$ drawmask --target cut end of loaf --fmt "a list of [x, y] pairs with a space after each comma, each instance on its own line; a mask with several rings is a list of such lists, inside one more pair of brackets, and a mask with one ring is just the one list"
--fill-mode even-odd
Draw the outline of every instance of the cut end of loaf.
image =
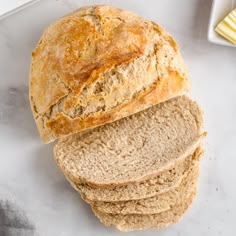
[[202, 131], [203, 122], [201, 110], [195, 102], [185, 96], [181, 96], [155, 106], [144, 111], [125, 118], [110, 124], [94, 129], [83, 134], [77, 134], [60, 140], [54, 149], [56, 161], [61, 168], [70, 178], [76, 182], [85, 182], [94, 186], [99, 186], [122, 185], [151, 177], [157, 173], [169, 168], [193, 152], [199, 145], [203, 136]]

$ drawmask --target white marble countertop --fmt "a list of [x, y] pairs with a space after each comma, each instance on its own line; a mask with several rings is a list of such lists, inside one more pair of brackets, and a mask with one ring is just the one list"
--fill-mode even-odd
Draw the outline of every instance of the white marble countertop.
[[236, 190], [234, 181], [236, 180], [236, 156], [235, 152], [236, 140], [236, 49], [212, 44], [207, 41], [207, 28], [212, 0], [151, 0], [147, 1], [137, 0], [122, 1], [116, 0], [111, 1], [83, 0], [79, 1], [69, 0], [41, 0], [33, 5], [9, 16], [0, 21], [0, 137], [1, 162], [0, 167], [0, 235], [9, 236], [16, 235], [69, 236], [82, 235], [87, 236], [91, 235], [102, 236], [123, 234], [112, 228], [106, 228], [94, 217], [89, 208], [67, 182], [54, 161], [52, 151], [53, 145], [43, 145], [40, 140], [30, 110], [28, 98], [28, 78], [31, 52], [43, 30], [50, 22], [79, 6], [100, 3], [110, 3], [135, 12], [147, 18], [158, 22], [170, 32], [178, 41], [184, 58], [188, 66], [193, 86], [191, 96], [199, 102], [205, 112], [205, 127], [209, 134], [205, 143], [206, 152], [201, 164], [201, 172], [199, 184], [199, 193], [192, 207], [180, 223], [163, 230], [149, 230], [126, 234], [128, 235], [193, 236], [206, 235], [210, 236], [223, 235], [230, 236], [235, 234], [236, 204]]
[[35, 0], [6, 0], [8, 1], [4, 0], [1, 0], [0, 3], [0, 15], [5, 14], [10, 11], [15, 9], [29, 2], [33, 1]]

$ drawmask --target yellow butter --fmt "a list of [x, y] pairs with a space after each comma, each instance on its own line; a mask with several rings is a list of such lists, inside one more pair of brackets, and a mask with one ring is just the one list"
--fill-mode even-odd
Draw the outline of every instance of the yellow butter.
[[234, 44], [236, 44], [236, 9], [235, 9], [229, 13], [220, 23], [216, 26], [215, 31], [223, 37]]

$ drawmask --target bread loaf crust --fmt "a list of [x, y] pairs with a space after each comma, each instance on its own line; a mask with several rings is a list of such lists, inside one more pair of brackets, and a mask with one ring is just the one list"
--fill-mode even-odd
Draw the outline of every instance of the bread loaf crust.
[[129, 12], [121, 10], [111, 6], [102, 5], [81, 8], [50, 25], [44, 32], [37, 46], [32, 54], [32, 61], [30, 73], [30, 96], [31, 106], [41, 138], [46, 143], [53, 141], [57, 138], [115, 121], [173, 97], [183, 94], [189, 90], [189, 83], [185, 66], [177, 45], [173, 38], [155, 23], [148, 21]]

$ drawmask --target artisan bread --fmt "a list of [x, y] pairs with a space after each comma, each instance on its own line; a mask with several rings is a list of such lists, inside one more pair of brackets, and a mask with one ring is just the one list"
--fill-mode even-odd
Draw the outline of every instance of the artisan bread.
[[134, 182], [139, 182], [157, 175], [159, 173], [172, 167], [179, 161], [193, 153], [201, 141], [201, 138], [205, 135], [202, 129], [202, 114], [198, 105], [186, 96], [180, 96], [167, 101], [141, 112], [95, 129], [84, 133], [80, 133], [64, 138], [60, 139], [54, 148], [54, 153], [55, 159], [62, 170], [69, 178], [75, 182], [87, 183], [92, 186], [96, 186], [105, 187], [117, 185], [123, 185]]
[[95, 188], [90, 186], [86, 184], [81, 184], [75, 183], [67, 177], [72, 186], [78, 191], [79, 191], [83, 199], [89, 203], [96, 201], [108, 202], [126, 201], [130, 200], [134, 200], [151, 197], [164, 193], [177, 187], [190, 171], [191, 173], [199, 164], [199, 160], [203, 152], [202, 148], [197, 148], [193, 155], [190, 156], [181, 161], [176, 165], [172, 168], [166, 171], [162, 172], [158, 175], [144, 181], [135, 183], [131, 183], [123, 186], [118, 186], [106, 188]]
[[47, 143], [61, 137], [75, 133], [114, 121], [145, 109], [168, 99], [182, 94], [190, 89], [185, 66], [177, 45], [173, 38], [157, 24], [139, 17], [134, 14], [111, 6], [102, 5], [96, 6], [84, 7], [70, 14], [63, 17], [50, 25], [44, 32], [32, 54], [32, 60], [30, 74], [30, 99], [32, 111], [42, 140]]
[[114, 226], [121, 231], [144, 230], [142, 229], [153, 228], [161, 228], [166, 227], [171, 224], [177, 223], [182, 217], [187, 210], [192, 204], [193, 200], [196, 195], [196, 188], [192, 193], [190, 197], [187, 199], [186, 197], [184, 200], [181, 204], [173, 206], [172, 208], [166, 211], [160, 213], [154, 214], [145, 214], [147, 215], [137, 214], [126, 215], [116, 214], [107, 214], [99, 211], [97, 208], [93, 207], [92, 209], [94, 213], [104, 225], [109, 226]]
[[183, 179], [179, 186], [167, 192], [148, 198], [141, 199], [137, 200], [124, 201], [114, 202], [100, 202], [102, 201], [88, 202], [99, 211], [104, 213], [113, 214], [119, 214], [123, 215], [132, 214], [156, 214], [168, 210], [174, 206], [174, 205], [178, 205], [182, 203], [185, 199], [190, 197], [191, 193], [196, 189], [198, 175], [199, 173], [199, 162], [193, 170], [188, 171], [188, 175]]

